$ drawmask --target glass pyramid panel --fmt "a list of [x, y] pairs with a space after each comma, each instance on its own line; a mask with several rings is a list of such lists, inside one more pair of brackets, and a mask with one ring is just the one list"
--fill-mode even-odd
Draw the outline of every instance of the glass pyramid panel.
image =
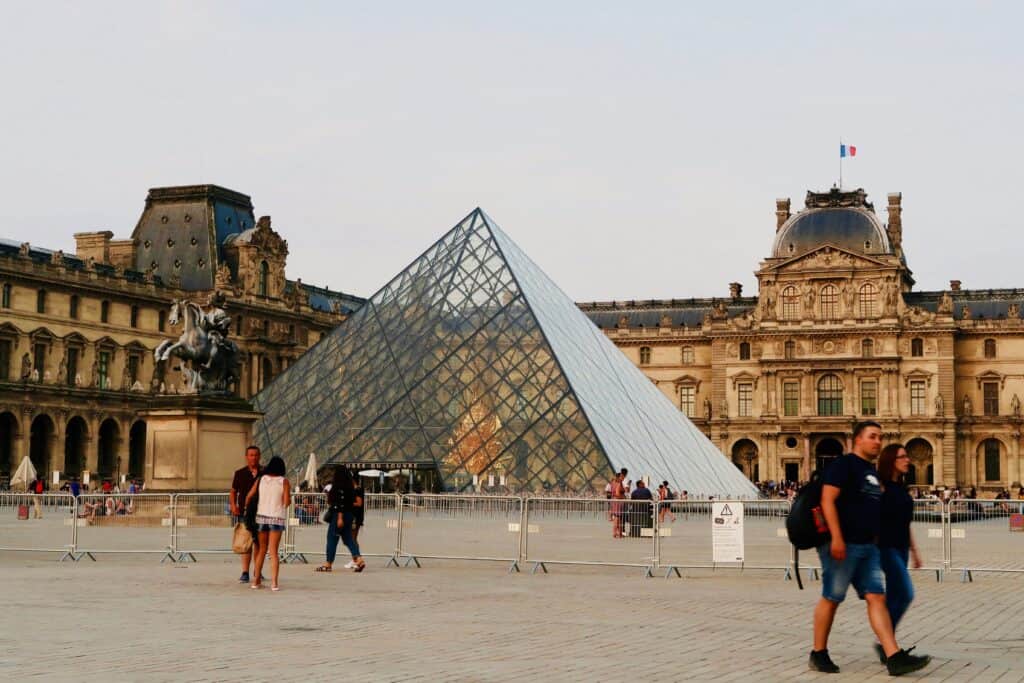
[[253, 399], [264, 416], [256, 425], [255, 438], [267, 457], [280, 454], [294, 471], [303, 467], [310, 451], [322, 462], [381, 469], [412, 467], [435, 469], [445, 490], [468, 490], [492, 476], [513, 491], [600, 492], [613, 471], [626, 466], [634, 476], [669, 480], [675, 488], [696, 494], [755, 495], [755, 489], [731, 463], [674, 407], [479, 208], [464, 219]]

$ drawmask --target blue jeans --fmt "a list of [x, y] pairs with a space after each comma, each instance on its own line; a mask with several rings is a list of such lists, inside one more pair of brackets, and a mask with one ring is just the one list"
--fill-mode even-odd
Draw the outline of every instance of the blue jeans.
[[339, 538], [349, 550], [353, 558], [360, 557], [360, 550], [352, 534], [353, 515], [350, 513], [343, 513], [343, 524], [340, 530], [337, 526], [336, 517], [327, 523], [326, 562], [333, 564], [336, 556]]
[[880, 564], [878, 547], [872, 543], [868, 544], [854, 544], [850, 543], [846, 545], [846, 558], [841, 562], [834, 560], [830, 553], [830, 544], [827, 543], [817, 548], [822, 568], [822, 596], [832, 602], [841, 603], [844, 599], [851, 583], [862, 600], [866, 594], [886, 594], [884, 579]]
[[881, 566], [885, 576], [886, 588], [886, 603], [894, 629], [914, 599], [914, 589], [908, 569], [908, 558], [909, 550], [905, 548], [888, 548], [884, 547], [879, 549]]

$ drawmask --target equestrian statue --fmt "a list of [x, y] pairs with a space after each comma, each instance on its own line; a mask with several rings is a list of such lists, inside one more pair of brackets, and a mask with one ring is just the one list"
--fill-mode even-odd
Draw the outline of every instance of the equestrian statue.
[[221, 306], [222, 298], [211, 298], [208, 312], [204, 312], [198, 303], [187, 300], [177, 300], [172, 303], [168, 323], [173, 327], [183, 322], [185, 328], [177, 341], [165, 340], [154, 351], [158, 372], [162, 373], [168, 360], [174, 355], [182, 360], [181, 370], [190, 393], [232, 395], [237, 387], [239, 379], [239, 348], [228, 336], [232, 320]]

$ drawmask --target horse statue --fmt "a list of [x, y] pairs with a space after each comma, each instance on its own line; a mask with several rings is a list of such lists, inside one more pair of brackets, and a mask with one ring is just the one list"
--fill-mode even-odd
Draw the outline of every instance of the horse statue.
[[237, 345], [226, 337], [230, 327], [230, 319], [219, 306], [214, 306], [209, 313], [204, 313], [198, 304], [189, 300], [175, 300], [171, 307], [168, 322], [172, 327], [184, 322], [184, 330], [176, 341], [166, 340], [159, 345], [153, 353], [159, 371], [165, 367], [165, 363], [174, 355], [184, 361], [181, 367], [189, 392], [209, 394], [232, 394], [239, 379], [239, 351]]

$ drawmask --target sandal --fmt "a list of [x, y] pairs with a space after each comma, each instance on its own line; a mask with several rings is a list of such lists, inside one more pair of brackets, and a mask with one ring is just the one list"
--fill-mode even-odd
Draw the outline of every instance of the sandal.
[[317, 567], [316, 566], [315, 572], [329, 573], [332, 572], [332, 567], [328, 565], [322, 565]]
[[358, 573], [363, 572], [366, 566], [364, 561], [361, 558], [353, 569], [353, 572]]

